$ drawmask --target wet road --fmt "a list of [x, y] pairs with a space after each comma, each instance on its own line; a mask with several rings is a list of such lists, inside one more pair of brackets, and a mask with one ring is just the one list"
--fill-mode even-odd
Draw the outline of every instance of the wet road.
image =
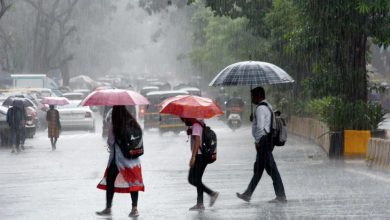
[[[220, 192], [220, 197], [213, 208], [206, 207], [203, 213], [187, 211], [196, 201], [196, 190], [187, 183], [188, 161], [190, 157], [189, 143], [184, 132], [179, 135], [169, 134], [159, 137], [158, 132], [151, 131], [145, 134], [145, 154], [142, 158], [143, 173], [146, 191], [140, 194], [139, 205], [140, 219], [383, 219], [390, 218], [390, 175], [381, 171], [371, 170], [364, 166], [364, 161], [329, 161], [320, 148], [300, 138], [290, 137], [287, 145], [273, 151], [285, 185], [288, 204], [271, 204], [266, 201], [275, 198], [271, 180], [265, 173], [249, 204], [235, 198], [235, 192], [242, 192], [246, 187], [251, 177], [255, 153], [249, 127], [245, 127], [235, 132], [229, 130], [219, 121], [210, 121], [219, 138], [219, 146], [218, 161], [207, 168], [203, 182], [211, 188]], [[52, 152], [46, 133], [40, 133], [33, 139], [28, 139], [26, 151], [17, 155], [9, 153], [9, 149], [0, 149], [0, 219], [128, 219], [131, 203], [130, 195], [117, 193], [114, 198], [113, 213], [110, 218], [103, 218], [95, 215], [95, 211], [103, 209], [105, 204], [105, 191], [97, 190], [96, 186], [103, 174], [108, 157], [104, 142], [98, 129], [97, 133], [67, 131], [62, 133], [56, 151]]]

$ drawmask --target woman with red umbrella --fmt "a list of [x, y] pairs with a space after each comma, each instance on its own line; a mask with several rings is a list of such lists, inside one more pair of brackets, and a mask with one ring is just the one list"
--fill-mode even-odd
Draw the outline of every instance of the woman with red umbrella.
[[208, 162], [202, 153], [201, 145], [202, 143], [203, 132], [205, 125], [202, 119], [209, 118], [219, 115], [222, 115], [223, 113], [216, 103], [210, 99], [202, 97], [188, 95], [186, 96], [178, 96], [164, 100], [161, 104], [162, 108], [160, 113], [171, 114], [179, 116], [184, 123], [189, 127], [187, 134], [191, 136], [191, 158], [189, 164], [190, 167], [188, 179], [189, 183], [197, 188], [197, 204], [189, 209], [191, 211], [200, 211], [205, 209], [203, 199], [203, 194], [206, 193], [210, 196], [210, 207], [214, 205], [220, 193], [212, 190], [203, 184], [202, 179], [205, 170], [208, 164]]

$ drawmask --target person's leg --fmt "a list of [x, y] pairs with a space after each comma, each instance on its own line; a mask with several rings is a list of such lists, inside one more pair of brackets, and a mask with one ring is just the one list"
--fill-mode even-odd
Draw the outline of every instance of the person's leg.
[[114, 194], [115, 186], [115, 181], [117, 176], [119, 172], [117, 167], [114, 161], [112, 161], [108, 169], [108, 171], [106, 179], [107, 186], [106, 193], [106, 208], [111, 208]]
[[[197, 159], [199, 163], [199, 172], [197, 178], [197, 189], [201, 189], [200, 190], [202, 193], [202, 198], [203, 196], [203, 192], [205, 192], [209, 195], [212, 195], [214, 192], [209, 188], [203, 184], [202, 180], [204, 172], [208, 164], [205, 162], [202, 156], [198, 156]], [[198, 190], [198, 194], [199, 196], [199, 192]]]
[[138, 201], [138, 195], [139, 195], [138, 191], [136, 192], [132, 192], [130, 193], [132, 201], [132, 207], [131, 211], [129, 215], [129, 217], [137, 217], [139, 216], [138, 207], [137, 209]]
[[24, 126], [21, 130], [21, 142], [20, 146], [23, 151], [25, 149], [24, 146], [25, 141], [26, 137], [26, 130]]
[[20, 129], [16, 129], [16, 133], [15, 131], [16, 135], [16, 141], [15, 145], [18, 152], [20, 152], [20, 137], [21, 133]]
[[284, 198], [286, 197], [285, 194], [284, 186], [279, 172], [275, 161], [273, 156], [272, 152], [267, 152], [266, 163], [266, 171], [273, 181], [273, 184], [276, 196], [279, 198]]
[[12, 147], [12, 153], [16, 152], [16, 131], [15, 129], [11, 129], [11, 133]]
[[265, 168], [265, 153], [263, 149], [259, 149], [257, 153], [256, 160], [255, 164], [254, 162], [254, 167], [253, 171], [254, 173], [252, 178], [248, 186], [246, 191], [243, 193], [246, 195], [250, 198], [253, 193], [255, 190], [262, 176], [263, 172]]
[[138, 191], [136, 192], [132, 192], [130, 193], [132, 201], [132, 207], [137, 207], [138, 203], [138, 199], [139, 193]]
[[58, 138], [56, 137], [54, 137], [53, 144], [53, 148], [56, 149], [56, 145]]

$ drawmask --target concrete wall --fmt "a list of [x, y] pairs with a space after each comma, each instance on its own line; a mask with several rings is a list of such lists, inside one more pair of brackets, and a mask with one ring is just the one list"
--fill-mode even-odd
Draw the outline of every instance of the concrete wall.
[[306, 118], [294, 116], [291, 116], [288, 123], [288, 130], [289, 134], [292, 134], [306, 138], [313, 141], [314, 142], [323, 148], [327, 154], [329, 154], [330, 144], [330, 140], [329, 129], [326, 124], [318, 120], [310, 118]]

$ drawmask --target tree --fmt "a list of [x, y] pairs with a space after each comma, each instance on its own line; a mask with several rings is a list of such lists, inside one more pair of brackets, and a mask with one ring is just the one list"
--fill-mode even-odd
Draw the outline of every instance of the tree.
[[46, 73], [50, 70], [60, 68], [65, 85], [68, 85], [69, 81], [69, 71], [68, 62], [73, 59], [73, 54], [67, 52], [65, 45], [66, 41], [76, 30], [76, 26], [68, 22], [71, 20], [72, 13], [78, 0], [70, 0], [64, 1], [56, 0], [51, 4], [48, 3], [42, 0], [24, 0], [36, 10], [35, 24], [33, 42], [33, 58], [31, 71], [36, 72], [41, 72]]
[[267, 58], [268, 45], [267, 41], [252, 34], [252, 31], [247, 29], [249, 21], [246, 17], [231, 18], [230, 16], [224, 16], [214, 15], [213, 11], [209, 7], [205, 7], [199, 0], [192, 4], [195, 8], [195, 12], [192, 18], [192, 24], [194, 28], [193, 39], [194, 48], [190, 55], [193, 64], [203, 72], [205, 81], [209, 81], [225, 66], [239, 61], [246, 60], [252, 55], [256, 58], [263, 58], [260, 60], [266, 60]]
[[1, 18], [5, 13], [12, 5], [12, 4], [4, 2], [6, 1], [4, 0], [0, 0], [0, 20]]
[[339, 96], [352, 101], [362, 100], [367, 102], [367, 73], [366, 66], [368, 46], [371, 38], [378, 44], [386, 46], [390, 45], [390, 2], [386, 0], [345, 0], [331, 1], [315, 0], [311, 1], [303, 0], [293, 0], [299, 10], [299, 15], [305, 22], [302, 30], [297, 36], [298, 48], [310, 55], [313, 60], [311, 68], [313, 74], [310, 83], [314, 96], [321, 97], [328, 95]]

